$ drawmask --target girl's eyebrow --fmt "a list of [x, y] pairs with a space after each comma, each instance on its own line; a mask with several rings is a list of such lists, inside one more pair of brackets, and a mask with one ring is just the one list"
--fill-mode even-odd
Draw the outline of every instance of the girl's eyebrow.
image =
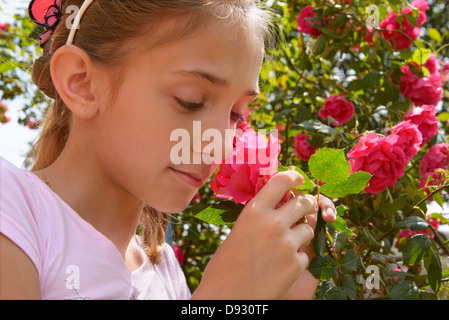
[[[229, 81], [213, 74], [205, 71], [199, 70], [180, 70], [182, 71], [177, 71], [174, 73], [184, 74], [193, 76], [201, 78], [206, 80], [212, 84], [216, 86], [229, 86]], [[260, 95], [260, 91], [258, 90], [250, 90], [246, 92], [247, 97], [248, 96], [252, 96], [256, 97]]]

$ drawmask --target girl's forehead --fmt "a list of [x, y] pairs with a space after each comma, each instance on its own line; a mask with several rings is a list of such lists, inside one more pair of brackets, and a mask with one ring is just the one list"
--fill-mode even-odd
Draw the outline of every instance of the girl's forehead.
[[264, 51], [264, 42], [255, 34], [247, 34], [252, 31], [245, 28], [239, 28], [234, 24], [230, 24], [218, 19], [205, 24], [191, 33], [186, 34], [171, 41], [167, 41], [148, 47], [146, 52], [149, 56], [147, 61], [152, 63], [155, 67], [159, 67], [163, 66], [172, 70], [195, 69], [195, 66], [202, 66], [216, 74], [224, 76], [234, 73], [239, 70], [239, 73], [249, 70], [257, 70], [257, 75], [263, 59]]

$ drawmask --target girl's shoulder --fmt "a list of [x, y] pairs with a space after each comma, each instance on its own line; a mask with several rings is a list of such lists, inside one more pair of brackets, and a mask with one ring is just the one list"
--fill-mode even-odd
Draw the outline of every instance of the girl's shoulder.
[[45, 190], [46, 186], [38, 177], [23, 169], [20, 169], [2, 157], [0, 157], [0, 233], [7, 237], [12, 241], [26, 253], [40, 272], [40, 262], [45, 242], [51, 228], [46, 210], [44, 206], [45, 197], [48, 197], [48, 190]]

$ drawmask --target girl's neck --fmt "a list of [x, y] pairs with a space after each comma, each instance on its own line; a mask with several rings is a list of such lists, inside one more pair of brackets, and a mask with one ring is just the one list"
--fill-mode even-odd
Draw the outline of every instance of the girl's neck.
[[79, 216], [112, 241], [124, 258], [127, 258], [127, 251], [133, 238], [144, 203], [116, 184], [104, 174], [94, 162], [92, 157], [86, 158], [86, 152], [72, 152], [66, 147], [63, 152], [52, 165], [36, 173], [44, 182], [48, 182], [49, 187], [76, 212]]

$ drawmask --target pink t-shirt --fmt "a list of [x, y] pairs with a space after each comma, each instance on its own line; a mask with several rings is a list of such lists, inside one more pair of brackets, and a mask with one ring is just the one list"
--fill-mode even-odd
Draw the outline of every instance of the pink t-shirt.
[[128, 269], [120, 253], [113, 243], [80, 216], [42, 181], [35, 174], [16, 167], [0, 156], [0, 232], [6, 236], [25, 252], [34, 264], [38, 272], [42, 299], [58, 300], [63, 299], [116, 299], [120, 300], [135, 299], [150, 299], [154, 300], [173, 299], [185, 300], [190, 299], [190, 292], [187, 286], [185, 277], [171, 247], [167, 244], [164, 245], [162, 262], [158, 265], [151, 264], [142, 251], [145, 261], [141, 267], [133, 272]]

